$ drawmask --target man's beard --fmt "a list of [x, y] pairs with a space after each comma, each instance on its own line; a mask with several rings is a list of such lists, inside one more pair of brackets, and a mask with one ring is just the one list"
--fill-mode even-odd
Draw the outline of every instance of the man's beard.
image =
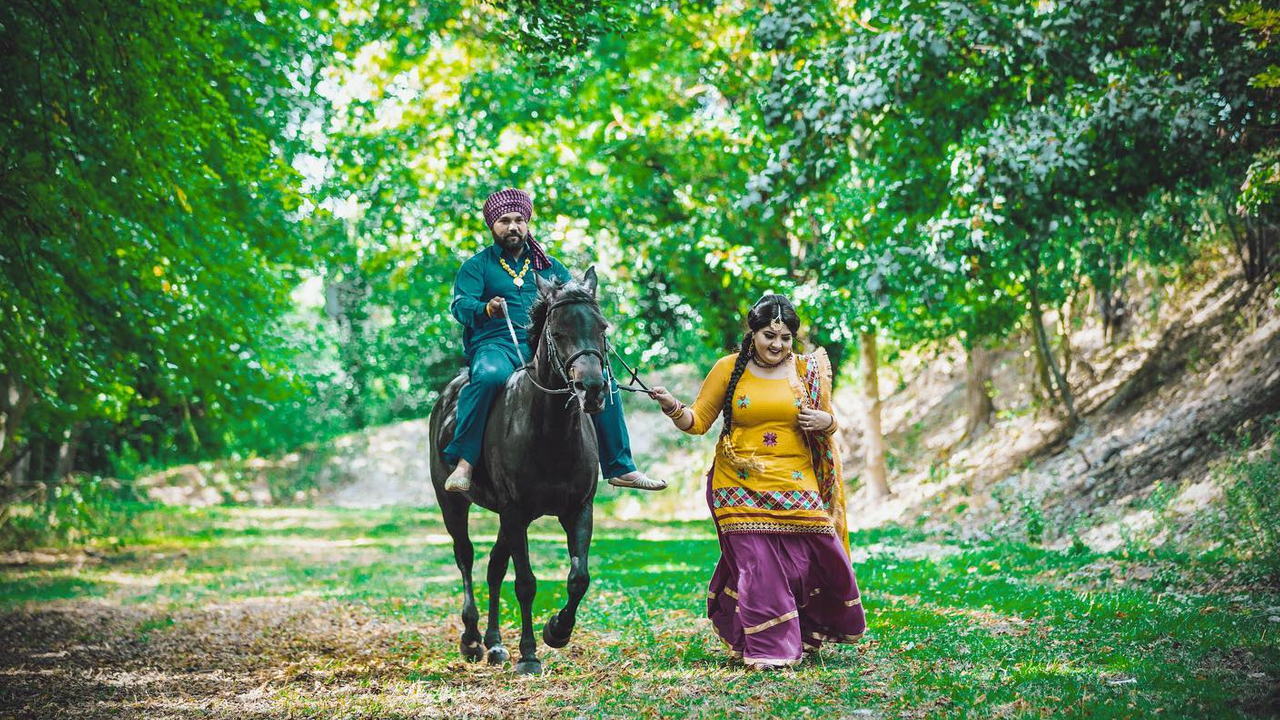
[[510, 233], [500, 238], [500, 243], [505, 249], [514, 250], [521, 248], [527, 240], [527, 236], [516, 233]]

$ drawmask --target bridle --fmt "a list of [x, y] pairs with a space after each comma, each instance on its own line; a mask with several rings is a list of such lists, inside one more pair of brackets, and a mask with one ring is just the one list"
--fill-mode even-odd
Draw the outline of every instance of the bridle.
[[[582, 349], [569, 356], [567, 360], [561, 361], [554, 342], [547, 334], [552, 312], [557, 309], [568, 305], [594, 303], [593, 299], [582, 297], [573, 297], [555, 301], [547, 309], [547, 314], [543, 324], [543, 337], [547, 351], [548, 361], [564, 383], [562, 388], [548, 388], [541, 385], [533, 375], [534, 365], [532, 361], [524, 363], [521, 369], [526, 371], [526, 376], [533, 386], [543, 393], [550, 395], [571, 395], [566, 401], [566, 407], [573, 399], [578, 397], [574, 391], [573, 384], [569, 377], [568, 369], [581, 357], [594, 355], [600, 360], [607, 386], [610, 373], [604, 354], [598, 349], [590, 347]], [[506, 320], [512, 340], [519, 354], [519, 343], [515, 334], [513, 322], [508, 315]], [[535, 355], [538, 348], [534, 348]]]
[[[650, 393], [650, 389], [638, 376], [637, 372], [621, 357], [608, 341], [608, 337], [602, 333], [601, 344], [605, 349], [605, 353], [594, 347], [583, 348], [572, 354], [566, 360], [561, 361], [554, 342], [546, 335], [553, 311], [565, 306], [577, 304], [596, 304], [593, 298], [579, 297], [572, 297], [555, 301], [548, 307], [546, 318], [543, 323], [545, 344], [547, 348], [548, 361], [564, 383], [564, 387], [559, 389], [544, 387], [536, 380], [532, 372], [534, 368], [532, 361], [524, 363], [522, 367], [533, 386], [543, 393], [551, 395], [572, 395], [566, 402], [566, 407], [576, 396], [568, 371], [578, 359], [587, 356], [594, 356], [600, 361], [606, 388], [616, 384], [617, 389], [634, 392]], [[606, 356], [606, 352], [617, 358], [627, 370], [631, 377], [630, 383], [624, 385], [618, 381]], [[509, 332], [519, 355], [519, 347], [512, 320], [506, 316]], [[607, 401], [612, 402], [612, 392], [606, 392]], [[534, 348], [535, 355], [538, 348]]]
[[550, 324], [552, 312], [561, 307], [578, 304], [594, 304], [593, 300], [586, 298], [574, 298], [559, 299], [548, 306], [546, 318], [544, 322], [544, 336], [548, 359], [552, 366], [567, 387], [561, 390], [553, 390], [544, 388], [531, 377], [530, 378], [538, 389], [549, 394], [558, 394], [573, 393], [573, 382], [569, 377], [569, 370], [577, 360], [585, 356], [594, 356], [599, 360], [605, 377], [606, 387], [609, 380], [609, 369], [603, 353], [594, 347], [583, 348], [572, 354], [565, 360], [561, 361], [556, 347], [547, 330]]

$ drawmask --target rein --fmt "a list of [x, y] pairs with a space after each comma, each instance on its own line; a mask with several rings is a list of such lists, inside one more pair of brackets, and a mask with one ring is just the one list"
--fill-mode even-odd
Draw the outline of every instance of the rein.
[[608, 341], [606, 336], [606, 345], [609, 352], [621, 363], [631, 376], [630, 381], [626, 385], [619, 383], [617, 385], [618, 389], [627, 391], [629, 392], [651, 394], [652, 390], [643, 381], [638, 375], [638, 370], [631, 367]]
[[[594, 348], [585, 348], [573, 354], [566, 360], [561, 363], [553, 342], [547, 339], [548, 358], [565, 384], [565, 388], [555, 389], [543, 387], [533, 376], [531, 372], [525, 372], [533, 386], [545, 394], [556, 395], [575, 395], [567, 371], [580, 357], [593, 355], [600, 360], [607, 384], [611, 379], [618, 389], [630, 392], [648, 394], [652, 392], [638, 375], [638, 370], [632, 368], [615, 349], [605, 336], [603, 340], [607, 353], [618, 359], [631, 376], [627, 384], [619, 382], [605, 354]], [[509, 315], [504, 315], [511, 339], [523, 364], [521, 369], [531, 371], [534, 367], [532, 361], [525, 362], [519, 347], [514, 325]], [[550, 319], [550, 313], [561, 306], [593, 302], [584, 298], [582, 299], [567, 299], [554, 302], [547, 309], [547, 323]], [[612, 397], [611, 391], [607, 396]]]
[[[566, 387], [559, 389], [548, 389], [539, 384], [530, 371], [533, 369], [532, 361], [525, 361], [520, 350], [520, 345], [516, 336], [513, 322], [509, 315], [504, 315], [509, 332], [518, 356], [519, 356], [522, 364], [520, 369], [526, 370], [526, 376], [533, 385], [539, 390], [547, 394], [555, 395], [562, 394], [573, 394], [572, 388], [568, 386], [568, 382], [566, 377]], [[564, 375], [563, 370], [560, 375]]]

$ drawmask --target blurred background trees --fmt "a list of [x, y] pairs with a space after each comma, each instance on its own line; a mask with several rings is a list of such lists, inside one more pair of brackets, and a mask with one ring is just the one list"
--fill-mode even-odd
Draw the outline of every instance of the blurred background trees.
[[802, 308], [806, 340], [826, 347], [849, 378], [860, 361], [868, 409], [876, 406], [875, 367], [901, 348], [957, 342], [969, 355], [969, 432], [979, 432], [991, 416], [988, 349], [1014, 336], [1031, 340], [1040, 394], [1070, 424], [1078, 414], [1067, 334], [1044, 320], [1097, 312], [1117, 338], [1130, 311], [1125, 290], [1136, 269], [1177, 269], [1205, 238], [1227, 237], [1248, 281], [1260, 281], [1276, 264], [1280, 187], [1280, 13], [1257, 2], [844, 2], [373, 2], [77, 3], [22, 3], [0, 8], [3, 245], [0, 249], [0, 463], [8, 496], [75, 471], [122, 476], [193, 459], [273, 453], [370, 425], [426, 415], [436, 392], [459, 367], [459, 339], [446, 308], [457, 264], [489, 242], [478, 208], [489, 191], [516, 184], [537, 196], [533, 230], [570, 268], [600, 267], [616, 345], [645, 368], [710, 360], [736, 343], [744, 310], [766, 289], [792, 294]]

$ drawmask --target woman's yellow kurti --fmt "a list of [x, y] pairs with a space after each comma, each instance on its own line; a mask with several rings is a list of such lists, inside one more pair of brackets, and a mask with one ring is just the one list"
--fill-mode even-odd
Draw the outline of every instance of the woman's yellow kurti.
[[[831, 412], [829, 399], [830, 369], [822, 350], [793, 359], [789, 377], [768, 379], [757, 376], [748, 365], [734, 389], [732, 425], [727, 443], [718, 444], [710, 491], [713, 512], [720, 532], [819, 533], [845, 538], [843, 495], [836, 459], [833, 470], [829, 435], [835, 431], [834, 425], [824, 433], [810, 433], [808, 439], [798, 426], [798, 413], [805, 405]], [[721, 413], [725, 393], [737, 356], [731, 355], [720, 359], [709, 373], [691, 410], [695, 421], [686, 433], [705, 434]], [[810, 397], [800, 379], [806, 377], [809, 362], [817, 363], [824, 392], [817, 398]]]

